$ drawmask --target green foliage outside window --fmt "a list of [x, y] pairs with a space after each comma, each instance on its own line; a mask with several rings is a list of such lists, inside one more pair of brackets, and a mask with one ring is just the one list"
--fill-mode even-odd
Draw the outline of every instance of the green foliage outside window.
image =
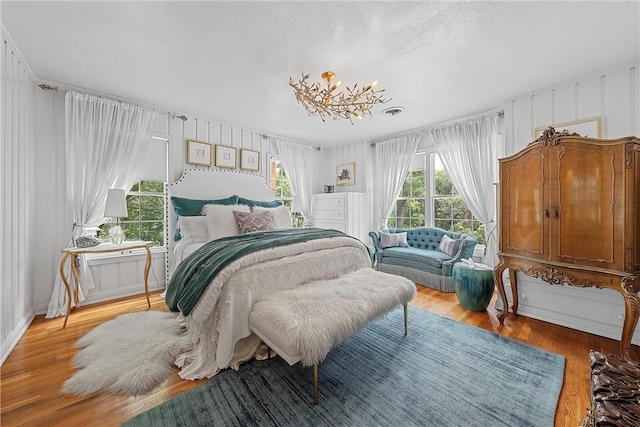
[[[459, 232], [473, 235], [481, 244], [485, 244], [485, 225], [475, 219], [457, 192], [448, 175], [444, 169], [437, 169], [434, 175], [434, 183], [435, 193], [433, 199], [434, 226], [445, 230]], [[407, 175], [400, 195], [396, 201], [394, 209], [388, 222], [389, 228], [410, 228], [424, 226], [426, 222], [425, 213], [428, 199], [426, 195], [426, 171], [421, 169], [410, 171]]]
[[[126, 240], [136, 240], [153, 241], [155, 246], [164, 246], [165, 242], [165, 217], [164, 194], [164, 183], [160, 181], [136, 181], [127, 196], [127, 204], [128, 216], [125, 218], [120, 218], [120, 224], [124, 231], [126, 236]], [[107, 237], [109, 229], [112, 225], [111, 221], [100, 226], [100, 236]]]
[[293, 226], [296, 228], [302, 227], [304, 219], [300, 212], [293, 212], [292, 207], [293, 193], [292, 193], [289, 180], [280, 161], [276, 159], [271, 159], [271, 169], [270, 186], [275, 192], [276, 199], [282, 201], [284, 205], [288, 207], [291, 213]]

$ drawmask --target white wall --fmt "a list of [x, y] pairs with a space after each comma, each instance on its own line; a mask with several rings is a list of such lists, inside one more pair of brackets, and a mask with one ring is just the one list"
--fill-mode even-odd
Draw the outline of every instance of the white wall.
[[[598, 116], [602, 119], [602, 138], [615, 138], [627, 136], [640, 136], [640, 120], [638, 63], [606, 70], [599, 73], [578, 78], [505, 101], [505, 155], [513, 154], [523, 148], [534, 139], [534, 128]], [[567, 286], [554, 286], [518, 273], [519, 314], [539, 319], [618, 340], [620, 340], [625, 310], [622, 296], [618, 292], [598, 289], [585, 289]], [[640, 345], [640, 330], [636, 330], [631, 342]], [[507, 295], [511, 296], [511, 289], [506, 275], [505, 283]]]
[[33, 190], [34, 186], [33, 173], [33, 74], [2, 25], [1, 80], [1, 104], [2, 142], [0, 161], [2, 168], [0, 175], [0, 197], [2, 204], [0, 211], [0, 273], [2, 280], [0, 287], [0, 319], [1, 363], [5, 360], [28, 326], [34, 316], [32, 301], [33, 256], [34, 240], [32, 214], [34, 207]]

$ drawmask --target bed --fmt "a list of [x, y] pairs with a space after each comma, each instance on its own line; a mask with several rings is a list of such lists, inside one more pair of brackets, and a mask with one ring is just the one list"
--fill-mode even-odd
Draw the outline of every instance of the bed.
[[[195, 347], [177, 357], [176, 365], [181, 368], [180, 375], [184, 380], [210, 377], [228, 367], [236, 368], [252, 357], [260, 341], [249, 329], [249, 315], [254, 302], [269, 294], [296, 287], [316, 280], [332, 279], [358, 269], [371, 267], [371, 259], [367, 247], [358, 240], [335, 231], [312, 229], [293, 230], [286, 206], [278, 206], [273, 190], [267, 187], [261, 176], [233, 170], [185, 169], [181, 178], [168, 186], [168, 204], [167, 225], [167, 304], [173, 310], [179, 310]], [[188, 264], [193, 264], [206, 253], [215, 259], [228, 254], [236, 244], [239, 247], [249, 240], [261, 249], [256, 252], [244, 253], [220, 267], [216, 274], [206, 281], [201, 295], [186, 302], [183, 288], [192, 274], [187, 272]], [[256, 231], [238, 235], [238, 227], [243, 225], [236, 215], [254, 219], [265, 215], [271, 218], [270, 227], [276, 230]], [[231, 222], [229, 212], [242, 212], [235, 215], [235, 222]], [[204, 209], [206, 215], [197, 215]]]

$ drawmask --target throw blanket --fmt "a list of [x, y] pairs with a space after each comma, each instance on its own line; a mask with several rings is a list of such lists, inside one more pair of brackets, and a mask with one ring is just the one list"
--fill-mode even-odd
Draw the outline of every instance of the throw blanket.
[[226, 266], [244, 256], [265, 249], [325, 238], [347, 236], [343, 233], [335, 230], [312, 228], [304, 228], [302, 229], [289, 229], [258, 232], [226, 237], [209, 242], [188, 257], [179, 265], [171, 279], [166, 296], [166, 303], [171, 311], [179, 311], [185, 316], [189, 315], [215, 276]]

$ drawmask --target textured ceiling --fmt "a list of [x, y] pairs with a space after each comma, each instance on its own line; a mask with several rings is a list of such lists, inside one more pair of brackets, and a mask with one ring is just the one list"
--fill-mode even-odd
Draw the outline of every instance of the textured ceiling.
[[[558, 2], [179, 2], [1, 1], [0, 18], [38, 79], [89, 90], [165, 108], [177, 113], [210, 118], [225, 123], [327, 146], [369, 140], [499, 107], [502, 101], [543, 87], [614, 66], [636, 63], [640, 54], [640, 14], [638, 1]], [[377, 80], [391, 101], [374, 109], [374, 116], [354, 123], [309, 117], [295, 99], [288, 82], [307, 72], [316, 81], [324, 70], [333, 70], [346, 85]], [[403, 105], [405, 113], [392, 117], [379, 114], [384, 107]]]

